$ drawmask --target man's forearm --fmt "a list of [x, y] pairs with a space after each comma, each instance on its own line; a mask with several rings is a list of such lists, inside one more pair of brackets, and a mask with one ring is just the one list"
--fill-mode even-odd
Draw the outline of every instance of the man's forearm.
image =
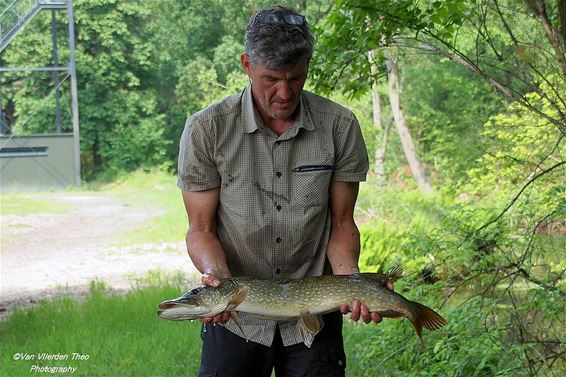
[[333, 273], [337, 275], [353, 274], [359, 272], [358, 262], [360, 251], [360, 235], [357, 227], [353, 221], [342, 224], [333, 224], [327, 250], [327, 257], [331, 265]]
[[203, 274], [210, 274], [219, 279], [230, 276], [230, 272], [227, 265], [225, 253], [222, 246], [215, 233], [204, 231], [189, 231], [186, 238], [186, 242], [188, 253], [195, 267]]

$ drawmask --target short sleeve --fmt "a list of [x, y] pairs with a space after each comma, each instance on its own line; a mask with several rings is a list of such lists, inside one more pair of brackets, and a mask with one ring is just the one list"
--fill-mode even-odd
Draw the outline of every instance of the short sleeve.
[[367, 151], [359, 123], [356, 117], [352, 114], [351, 118], [344, 119], [337, 131], [334, 140], [336, 151], [336, 159], [332, 179], [336, 181], [351, 182], [358, 182], [365, 181], [367, 173], [369, 169], [369, 164]]
[[178, 177], [177, 186], [184, 191], [200, 191], [220, 186], [221, 182], [215, 159], [215, 145], [214, 128], [210, 126], [210, 123], [204, 123], [198, 118], [193, 116], [188, 119], [181, 137], [178, 164]]

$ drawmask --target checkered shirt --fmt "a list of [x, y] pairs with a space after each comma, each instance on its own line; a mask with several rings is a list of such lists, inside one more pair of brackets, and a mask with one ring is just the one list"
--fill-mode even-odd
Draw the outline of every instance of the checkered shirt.
[[[278, 136], [264, 124], [253, 103], [250, 85], [242, 93], [231, 96], [193, 115], [187, 120], [180, 144], [178, 187], [185, 191], [198, 191], [220, 187], [220, 196], [217, 211], [217, 233], [225, 252], [229, 269], [233, 276], [251, 276], [259, 278], [296, 278], [331, 273], [326, 258], [326, 251], [331, 228], [329, 204], [329, 185], [331, 181], [356, 182], [364, 181], [368, 170], [368, 156], [358, 121], [351, 111], [327, 99], [306, 91], [301, 94], [299, 116], [286, 132]], [[240, 313], [239, 317], [247, 339], [267, 346], [271, 345], [278, 322]], [[280, 321], [279, 326], [284, 346], [303, 342], [295, 321]], [[233, 321], [229, 321], [225, 327], [239, 336], [241, 332]]]

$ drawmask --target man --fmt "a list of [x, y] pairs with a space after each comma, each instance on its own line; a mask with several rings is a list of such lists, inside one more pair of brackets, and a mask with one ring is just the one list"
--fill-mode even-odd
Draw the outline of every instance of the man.
[[[357, 120], [350, 111], [326, 99], [303, 90], [315, 41], [303, 16], [282, 5], [263, 9], [250, 19], [245, 36], [245, 54], [241, 56], [241, 64], [251, 83], [242, 93], [227, 98], [193, 115], [187, 122], [181, 141], [178, 185], [181, 189], [190, 224], [186, 239], [189, 256], [202, 275], [202, 283], [218, 287], [222, 278], [233, 276], [252, 276], [260, 278], [295, 278], [328, 274], [352, 274], [358, 272], [359, 234], [353, 216], [359, 182], [365, 180], [368, 167], [367, 153]], [[341, 330], [343, 316], [336, 312], [322, 316], [323, 328], [314, 338], [311, 349], [306, 347], [295, 323], [271, 321], [240, 313], [239, 318], [248, 340], [242, 338], [238, 327], [226, 312], [203, 320], [203, 346], [199, 376], [270, 376], [274, 367], [277, 376], [344, 376], [345, 362]], [[339, 309], [344, 314], [352, 311], [352, 319], [379, 322], [381, 317], [356, 301]]]

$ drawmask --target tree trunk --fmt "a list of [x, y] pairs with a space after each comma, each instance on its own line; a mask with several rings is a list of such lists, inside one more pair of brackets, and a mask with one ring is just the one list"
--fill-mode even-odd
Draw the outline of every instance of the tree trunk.
[[391, 126], [393, 122], [393, 116], [387, 122], [382, 130], [381, 138], [377, 140], [377, 146], [374, 158], [375, 160], [375, 166], [374, 170], [377, 177], [377, 181], [379, 186], [385, 186], [386, 182], [385, 167], [385, 154], [387, 146], [388, 141], [388, 137]]
[[[374, 157], [374, 171], [377, 177], [377, 182], [379, 186], [384, 186], [386, 182], [385, 169], [385, 152], [386, 150], [389, 127], [382, 127], [381, 101], [376, 82], [372, 83], [372, 107], [373, 125], [381, 131], [376, 138], [376, 144], [377, 146]], [[378, 67], [375, 62], [375, 59], [377, 55], [377, 50], [373, 49], [368, 54], [368, 59], [370, 63], [372, 77], [376, 76], [378, 72]]]
[[[372, 102], [373, 122], [376, 127], [382, 129], [381, 120], [381, 108], [380, 97], [378, 91], [377, 84], [374, 82], [372, 85]], [[375, 63], [375, 59], [377, 55], [377, 50], [374, 49], [369, 52], [368, 57], [370, 63], [371, 69], [371, 74], [374, 78], [378, 73], [378, 68]]]
[[399, 88], [399, 77], [396, 60], [396, 54], [389, 49], [386, 53], [386, 58], [385, 62], [388, 72], [388, 82], [389, 96], [392, 112], [404, 151], [406, 157], [413, 176], [418, 186], [423, 192], [428, 193], [432, 191], [431, 183], [418, 156], [407, 125], [404, 113], [400, 105]]
[[553, 25], [550, 17], [547, 11], [547, 5], [545, 0], [526, 0], [526, 4], [540, 21], [546, 34], [548, 40], [553, 49], [559, 66], [562, 72], [562, 77], [565, 84], [566, 82], [566, 55], [562, 44], [560, 40], [559, 28], [563, 28], [566, 26], [561, 23], [564, 18], [564, 8], [563, 0], [557, 1], [558, 5], [558, 20], [553, 21], [559, 25]]

